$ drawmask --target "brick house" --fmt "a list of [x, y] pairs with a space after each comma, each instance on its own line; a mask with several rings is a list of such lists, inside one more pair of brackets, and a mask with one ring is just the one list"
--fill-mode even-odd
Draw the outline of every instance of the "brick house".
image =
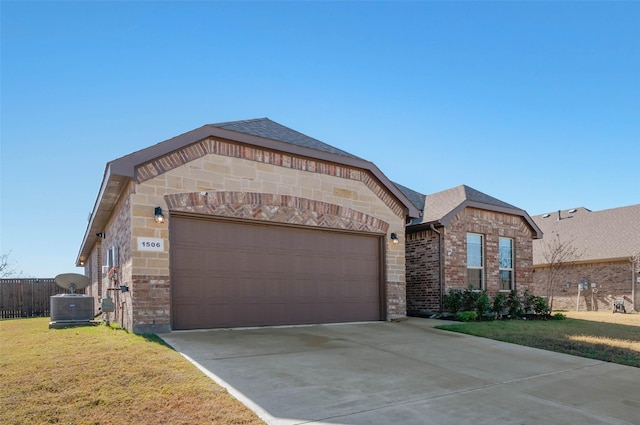
[[407, 221], [419, 217], [420, 211], [374, 164], [264, 118], [207, 125], [109, 162], [76, 260], [93, 282], [86, 292], [96, 298], [97, 306], [104, 297], [111, 298], [116, 306], [110, 318], [136, 333], [157, 332], [181, 329], [375, 320], [389, 320], [406, 316], [404, 227]]
[[491, 296], [501, 291], [508, 292], [514, 289], [521, 293], [533, 286], [533, 265], [532, 240], [542, 238], [542, 232], [525, 211], [464, 185], [426, 196], [399, 185], [398, 186], [422, 213], [422, 217], [413, 220], [406, 228], [406, 262], [407, 310], [409, 315], [423, 315], [443, 311], [443, 297], [450, 289], [465, 289], [470, 286], [478, 290], [486, 290]]
[[[537, 292], [545, 293], [548, 284], [549, 268], [548, 253], [554, 249], [554, 242], [574, 248], [576, 254], [569, 263], [559, 266], [553, 304], [554, 309], [608, 310], [612, 308], [613, 299], [625, 297], [627, 312], [631, 309], [637, 310], [640, 302], [640, 265], [631, 261], [632, 256], [640, 254], [640, 204], [599, 211], [591, 211], [585, 208], [579, 208], [534, 216], [533, 219], [545, 234], [545, 239], [534, 241], [533, 247], [534, 269], [534, 285]], [[578, 284], [584, 284], [579, 291]]]

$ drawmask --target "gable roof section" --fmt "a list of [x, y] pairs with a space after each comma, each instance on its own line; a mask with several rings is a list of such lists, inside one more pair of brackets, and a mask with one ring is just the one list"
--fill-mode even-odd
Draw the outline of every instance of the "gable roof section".
[[462, 185], [426, 196], [425, 195], [422, 220], [412, 223], [415, 225], [426, 224], [430, 224], [442, 226], [448, 226], [451, 220], [457, 213], [465, 208], [469, 207], [521, 216], [529, 225], [534, 232], [534, 238], [538, 239], [542, 237], [542, 232], [527, 212], [512, 205], [465, 185]]
[[353, 158], [362, 159], [356, 156], [289, 128], [279, 124], [267, 118], [256, 119], [219, 123], [210, 125], [219, 128], [252, 135], [267, 139], [276, 140], [299, 146]]
[[559, 236], [562, 241], [566, 241], [576, 248], [579, 254], [578, 262], [592, 262], [630, 258], [636, 252], [640, 252], [640, 204], [598, 211], [591, 211], [585, 208], [577, 208], [575, 212], [563, 211], [551, 213], [546, 217], [539, 215], [532, 217], [548, 237], [533, 243], [533, 253], [534, 265], [540, 265], [544, 264], [543, 250], [550, 239]]
[[409, 217], [418, 217], [420, 213], [418, 208], [372, 163], [279, 124], [267, 118], [246, 120], [206, 125], [183, 134], [114, 160], [107, 163], [98, 195], [91, 214], [76, 263], [87, 258], [91, 248], [97, 239], [96, 233], [102, 232], [107, 221], [112, 214], [123, 189], [131, 180], [136, 178], [136, 170], [139, 166], [210, 137], [230, 140], [236, 142], [352, 167], [367, 170], [397, 199], [406, 207]]

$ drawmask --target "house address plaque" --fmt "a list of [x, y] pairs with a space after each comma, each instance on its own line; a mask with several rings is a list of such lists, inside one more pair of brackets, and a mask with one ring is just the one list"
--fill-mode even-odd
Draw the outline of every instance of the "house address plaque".
[[138, 237], [137, 240], [137, 247], [139, 251], [164, 251], [164, 240], [160, 238], [152, 238]]

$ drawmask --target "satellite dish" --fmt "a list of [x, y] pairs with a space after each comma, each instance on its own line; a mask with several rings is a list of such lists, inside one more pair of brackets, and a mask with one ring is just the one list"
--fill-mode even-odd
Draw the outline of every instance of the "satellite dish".
[[72, 293], [76, 290], [82, 289], [86, 287], [91, 283], [88, 277], [80, 274], [72, 273], [67, 273], [65, 274], [60, 274], [55, 277], [55, 281], [57, 285], [65, 289], [69, 289]]

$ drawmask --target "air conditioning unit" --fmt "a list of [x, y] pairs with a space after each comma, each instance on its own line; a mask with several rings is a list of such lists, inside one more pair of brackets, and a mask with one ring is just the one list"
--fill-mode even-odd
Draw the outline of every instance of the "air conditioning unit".
[[59, 294], [50, 297], [50, 312], [51, 322], [57, 323], [62, 322], [88, 322], [92, 320], [94, 316], [94, 301], [93, 297], [81, 294]]
[[86, 288], [90, 283], [89, 277], [83, 275], [72, 273], [56, 275], [55, 281], [57, 285], [72, 292], [50, 296], [50, 314], [51, 320], [49, 324], [49, 328], [56, 327], [62, 327], [72, 325], [90, 324], [94, 316], [94, 301], [93, 297], [82, 294], [75, 294], [74, 291]]
[[109, 266], [102, 266], [102, 275], [106, 276], [108, 274], [109, 270]]

